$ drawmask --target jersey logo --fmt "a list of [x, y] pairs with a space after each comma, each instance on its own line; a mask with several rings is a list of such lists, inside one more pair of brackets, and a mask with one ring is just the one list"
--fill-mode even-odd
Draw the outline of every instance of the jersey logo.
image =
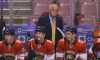
[[76, 55], [74, 51], [72, 51], [68, 50], [67, 52], [66, 50], [66, 59], [69, 60], [74, 60], [75, 59], [75, 55]]

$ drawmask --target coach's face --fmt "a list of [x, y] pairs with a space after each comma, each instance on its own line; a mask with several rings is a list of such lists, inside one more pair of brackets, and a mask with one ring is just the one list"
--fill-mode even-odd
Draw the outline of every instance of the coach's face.
[[53, 18], [54, 17], [58, 14], [58, 7], [56, 6], [52, 6], [50, 9], [50, 14]]

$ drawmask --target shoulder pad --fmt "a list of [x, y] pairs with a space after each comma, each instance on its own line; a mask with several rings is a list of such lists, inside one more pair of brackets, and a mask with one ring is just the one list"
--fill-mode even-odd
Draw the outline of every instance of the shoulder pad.
[[63, 43], [64, 39], [63, 38], [58, 41], [62, 41]]
[[84, 41], [80, 40], [79, 41], [80, 43], [84, 43]]
[[52, 43], [50, 40], [47, 40], [47, 42]]
[[99, 43], [100, 43], [100, 39], [96, 41], [98, 42]]
[[1, 44], [3, 41], [0, 41]]
[[36, 40], [33, 38], [28, 41], [31, 41]]
[[21, 43], [21, 41], [20, 40], [16, 40], [16, 42]]

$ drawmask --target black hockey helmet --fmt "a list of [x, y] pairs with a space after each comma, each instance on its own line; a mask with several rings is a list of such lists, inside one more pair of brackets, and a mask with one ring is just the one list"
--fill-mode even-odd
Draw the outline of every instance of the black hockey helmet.
[[70, 31], [68, 32], [75, 33], [76, 35], [77, 31], [76, 28], [71, 26], [72, 27], [67, 27], [65, 30], [65, 32]]
[[5, 30], [4, 28], [3, 32], [4, 37], [6, 34], [14, 35], [15, 33], [13, 28], [9, 27], [5, 27]]
[[45, 33], [46, 29], [44, 26], [37, 26], [35, 32], [36, 33], [37, 32], [41, 32]]

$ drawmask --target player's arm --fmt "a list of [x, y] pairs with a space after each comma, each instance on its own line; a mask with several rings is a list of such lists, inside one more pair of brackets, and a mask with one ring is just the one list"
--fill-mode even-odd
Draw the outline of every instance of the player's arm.
[[19, 42], [19, 45], [18, 43], [16, 50], [17, 48], [16, 57], [15, 55], [15, 60], [24, 60], [25, 55], [25, 51], [23, 45], [23, 43]]
[[79, 60], [87, 60], [87, 55], [86, 48], [86, 44], [84, 43], [82, 43], [81, 46], [82, 47], [79, 53], [77, 54], [76, 55], [76, 59]]
[[93, 58], [95, 57], [92, 50], [93, 46], [91, 46], [89, 50], [89, 56], [91, 59], [95, 59]]
[[3, 48], [2, 44], [3, 42], [1, 40], [0, 45], [0, 57], [2, 57], [2, 51], [3, 53], [2, 49], [3, 50], [2, 46]]
[[27, 45], [26, 43], [26, 48], [24, 60], [28, 60], [28, 56], [29, 56], [31, 52], [29, 52], [31, 49], [31, 40], [28, 40]]
[[35, 40], [33, 39], [32, 39], [28, 41], [26, 48], [26, 54], [25, 59], [28, 60], [26, 59], [31, 60], [32, 60], [34, 56], [35, 58], [36, 54], [34, 50], [32, 48], [32, 40]]
[[54, 60], [55, 55], [54, 52], [54, 44], [50, 41], [48, 44], [47, 50], [47, 54], [44, 55], [44, 60]]
[[63, 46], [65, 45], [61, 44], [64, 42], [60, 42], [59, 40], [57, 49], [56, 58], [58, 60], [65, 60], [63, 59], [64, 57], [64, 50]]

